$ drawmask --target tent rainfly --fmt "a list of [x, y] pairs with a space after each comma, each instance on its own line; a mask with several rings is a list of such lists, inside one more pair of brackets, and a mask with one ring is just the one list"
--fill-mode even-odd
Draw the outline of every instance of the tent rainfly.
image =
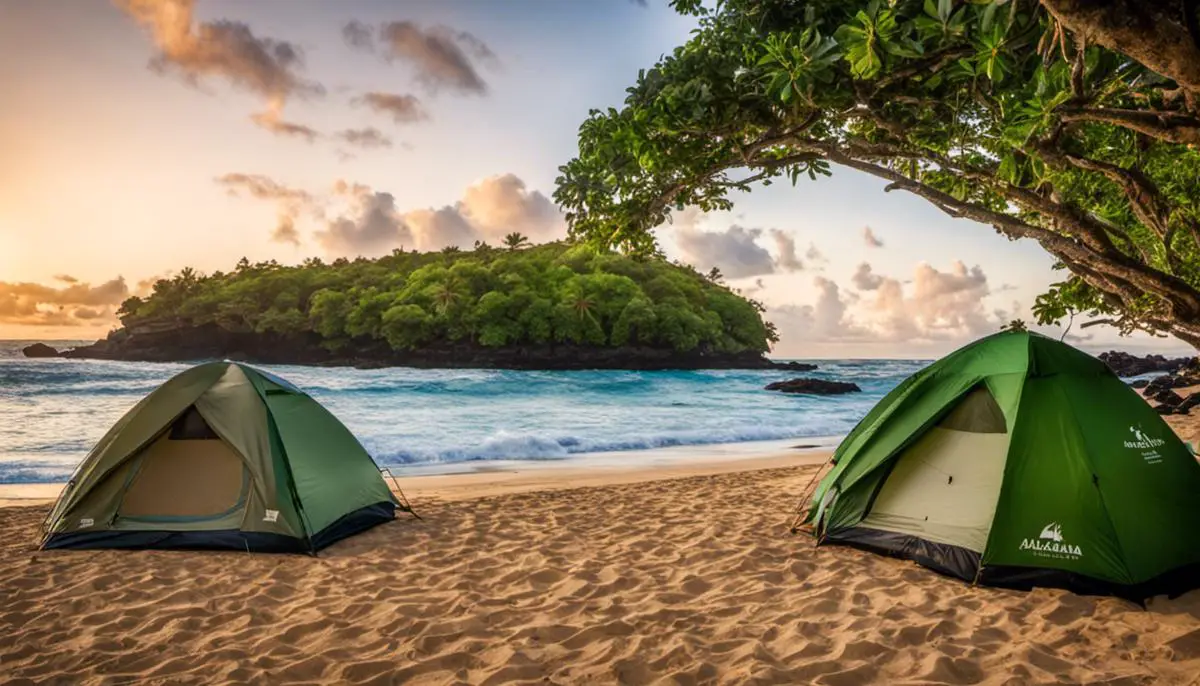
[[371, 457], [345, 426], [315, 400], [286, 381], [257, 369], [230, 361], [198, 365], [175, 376], [140, 401], [117, 422], [83, 460], [46, 519], [43, 548], [172, 548], [227, 549], [261, 552], [314, 552], [332, 543], [394, 518], [395, 509], [412, 512], [405, 502], [392, 494]]
[[798, 516], [812, 525], [819, 543], [841, 543], [911, 560], [942, 573], [975, 583], [1020, 588], [1052, 586], [1089, 594], [1115, 595], [1139, 601], [1160, 593], [1175, 594], [1200, 586], [1200, 465], [1161, 417], [1102, 362], [1061, 342], [1031, 332], [1017, 331], [994, 334], [956, 351], [905, 380], [872, 409], [837, 448], [830, 469]]

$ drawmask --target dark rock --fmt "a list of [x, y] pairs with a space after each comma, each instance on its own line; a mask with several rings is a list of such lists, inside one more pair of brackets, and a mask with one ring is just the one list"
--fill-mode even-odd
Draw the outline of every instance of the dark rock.
[[1140, 389], [1145, 388], [1149, 385], [1150, 381], [1146, 379], [1139, 379], [1131, 382], [1129, 384], [1132, 388], [1136, 389]]
[[57, 349], [42, 343], [35, 343], [25, 347], [21, 350], [25, 357], [32, 358], [49, 358], [60, 357], [61, 353]]
[[813, 371], [819, 368], [814, 364], [804, 363], [793, 361], [775, 363], [779, 369], [785, 369], [793, 371]]
[[1200, 392], [1196, 392], [1191, 394], [1180, 403], [1176, 408], [1176, 412], [1179, 414], [1185, 414], [1189, 413], [1191, 409], [1200, 405]]
[[1185, 399], [1173, 390], [1166, 389], [1160, 391], [1152, 396], [1150, 397], [1155, 401], [1173, 407], [1179, 406]]
[[1164, 390], [1187, 387], [1200, 384], [1200, 379], [1193, 377], [1178, 375], [1164, 375], [1150, 380], [1146, 387], [1145, 393], [1148, 395]]
[[806, 378], [798, 378], [768, 384], [764, 389], [789, 393], [800, 393], [824, 395], [839, 394], [854, 392], [861, 392], [861, 388], [853, 383]]
[[1099, 354], [1099, 359], [1106, 363], [1118, 376], [1126, 377], [1158, 372], [1175, 372], [1187, 366], [1192, 362], [1194, 358], [1165, 358], [1164, 356], [1155, 354], [1142, 357], [1119, 351], [1110, 351]]
[[1177, 411], [1175, 407], [1168, 405], [1158, 405], [1153, 408], [1159, 415], [1168, 415], [1175, 414]]

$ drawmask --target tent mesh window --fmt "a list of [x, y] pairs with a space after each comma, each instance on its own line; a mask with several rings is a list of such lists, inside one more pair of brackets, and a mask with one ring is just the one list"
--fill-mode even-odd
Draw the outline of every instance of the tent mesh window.
[[1003, 413], [993, 396], [984, 386], [979, 386], [967, 394], [965, 398], [939, 421], [937, 425], [941, 428], [974, 433], [1007, 433], [1007, 427]]
[[193, 405], [178, 419], [174, 423], [170, 429], [169, 440], [219, 440], [219, 437], [210, 427]]

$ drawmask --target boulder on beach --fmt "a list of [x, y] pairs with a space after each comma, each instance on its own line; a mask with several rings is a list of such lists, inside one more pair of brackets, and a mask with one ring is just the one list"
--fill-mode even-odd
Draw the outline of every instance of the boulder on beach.
[[824, 395], [842, 394], [853, 392], [861, 392], [861, 388], [856, 384], [852, 383], [808, 378], [797, 378], [789, 380], [771, 383], [765, 386], [765, 390], [779, 391], [786, 393], [798, 393]]
[[61, 357], [60, 353], [57, 349], [40, 342], [25, 347], [21, 350], [24, 356], [30, 358], [46, 358]]
[[1148, 396], [1154, 395], [1162, 391], [1200, 385], [1200, 380], [1194, 377], [1181, 375], [1163, 375], [1150, 380], [1144, 387], [1144, 393]]
[[1148, 396], [1153, 400], [1160, 403], [1174, 407], [1179, 405], [1184, 401], [1183, 397], [1171, 389], [1162, 389]]
[[1177, 414], [1187, 414], [1195, 407], [1200, 406], [1200, 391], [1189, 395], [1180, 403], [1175, 408]]

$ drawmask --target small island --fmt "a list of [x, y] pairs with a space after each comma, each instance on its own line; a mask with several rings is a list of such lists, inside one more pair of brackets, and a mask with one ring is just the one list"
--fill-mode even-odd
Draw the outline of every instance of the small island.
[[516, 239], [507, 249], [480, 244], [468, 252], [452, 248], [432, 253], [399, 250], [378, 259], [307, 260], [298, 266], [240, 261], [233, 271], [204, 275], [189, 268], [156, 283], [150, 296], [128, 298], [118, 312], [122, 326], [94, 344], [61, 352], [63, 357], [146, 361], [183, 361], [218, 358], [280, 364], [536, 369], [739, 369], [796, 368], [794, 364], [772, 362], [764, 356], [777, 337], [774, 327], [763, 319], [763, 306], [722, 285], [718, 274], [704, 275], [694, 269], [659, 258], [637, 258], [563, 241], [530, 247]]

